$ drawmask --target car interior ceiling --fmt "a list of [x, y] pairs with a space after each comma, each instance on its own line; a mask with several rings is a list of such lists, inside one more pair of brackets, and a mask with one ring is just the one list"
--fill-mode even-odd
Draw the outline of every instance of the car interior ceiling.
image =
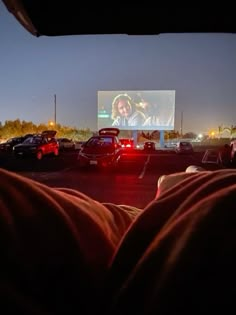
[[[22, 25], [26, 29], [35, 36], [56, 36], [90, 34], [117, 34], [140, 35], [148, 35], [166, 33], [221, 32], [232, 33], [236, 33], [236, 26], [234, 10], [229, 6], [225, 7], [223, 6], [217, 7], [216, 5], [209, 10], [205, 7], [186, 8], [176, 7], [172, 5], [165, 8], [162, 6], [155, 9], [150, 5], [146, 6], [118, 6], [114, 9], [103, 3], [93, 3], [91, 12], [91, 4], [79, 3], [70, 0], [66, 1], [30, 0], [3, 0], [6, 7]], [[122, 23], [117, 22], [124, 16], [129, 18], [122, 18]]]

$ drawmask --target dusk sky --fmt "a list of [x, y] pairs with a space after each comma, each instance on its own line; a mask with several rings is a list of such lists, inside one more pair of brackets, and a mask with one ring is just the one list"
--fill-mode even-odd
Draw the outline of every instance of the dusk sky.
[[57, 122], [63, 125], [97, 130], [97, 90], [175, 90], [175, 130], [180, 130], [181, 112], [183, 112], [183, 132], [205, 132], [222, 124], [226, 126], [236, 125], [236, 34], [167, 34], [150, 36], [106, 35], [85, 35], [50, 37], [43, 36], [38, 38], [27, 32], [6, 9], [2, 2], [0, 4], [0, 122], [17, 119], [31, 121], [36, 124], [45, 123], [54, 118], [54, 94], [56, 94], [57, 106]]

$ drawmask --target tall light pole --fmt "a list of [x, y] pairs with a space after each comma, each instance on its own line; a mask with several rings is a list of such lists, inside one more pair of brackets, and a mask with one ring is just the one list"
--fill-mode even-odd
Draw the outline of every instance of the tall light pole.
[[183, 111], [181, 111], [181, 116], [180, 129], [180, 134], [182, 138], [183, 132]]
[[56, 109], [57, 111], [56, 106], [56, 94], [54, 94], [54, 123], [56, 127]]

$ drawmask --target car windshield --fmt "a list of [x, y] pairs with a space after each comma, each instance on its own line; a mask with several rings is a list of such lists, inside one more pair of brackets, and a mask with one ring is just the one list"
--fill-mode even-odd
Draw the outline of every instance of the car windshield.
[[113, 141], [114, 140], [110, 137], [100, 137], [96, 138], [93, 138], [89, 140], [86, 144], [86, 147], [108, 147], [112, 145]]
[[42, 141], [42, 137], [30, 137], [28, 138], [22, 143], [27, 144], [40, 144]]

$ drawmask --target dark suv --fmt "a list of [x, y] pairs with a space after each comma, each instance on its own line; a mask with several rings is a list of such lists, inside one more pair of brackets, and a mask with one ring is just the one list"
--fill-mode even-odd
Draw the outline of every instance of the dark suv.
[[36, 157], [37, 160], [41, 160], [45, 155], [53, 154], [56, 156], [60, 155], [59, 154], [59, 145], [55, 138], [56, 132], [57, 131], [52, 130], [48, 130], [39, 134], [29, 137], [22, 143], [14, 146], [13, 149], [14, 154], [16, 157], [23, 156], [32, 156]]
[[7, 140], [7, 141], [0, 144], [0, 152], [12, 152], [14, 146], [23, 142], [29, 137], [33, 135], [32, 134], [28, 134], [24, 136], [14, 137], [13, 137]]
[[104, 168], [115, 167], [117, 165], [122, 153], [122, 147], [120, 141], [118, 137], [119, 133], [119, 128], [104, 128], [99, 130], [99, 135], [93, 136], [87, 141], [83, 144], [81, 149], [78, 155], [78, 160], [79, 166], [83, 167], [88, 166], [92, 166]]
[[144, 151], [155, 151], [156, 150], [155, 143], [156, 142], [150, 141], [146, 141], [144, 144], [144, 149], [143, 147]]

